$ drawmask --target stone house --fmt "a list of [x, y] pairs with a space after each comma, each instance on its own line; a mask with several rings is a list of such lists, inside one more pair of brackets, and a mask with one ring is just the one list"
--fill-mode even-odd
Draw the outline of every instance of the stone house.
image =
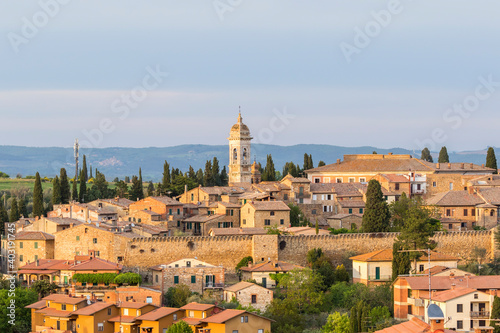
[[116, 211], [110, 208], [106, 207], [100, 207], [85, 203], [74, 202], [67, 204], [54, 205], [53, 211], [47, 212], [47, 217], [58, 217], [74, 219], [84, 222], [96, 221], [100, 222], [111, 221], [118, 221], [118, 215]]
[[132, 232], [112, 232], [105, 228], [92, 224], [86, 223], [55, 233], [55, 259], [66, 259], [73, 258], [77, 255], [86, 254], [93, 250], [96, 257], [113, 262], [123, 262], [126, 251], [128, 242], [134, 238], [141, 238], [141, 236]]
[[147, 210], [139, 210], [130, 212], [128, 216], [126, 218], [128, 222], [134, 223], [138, 223], [152, 225], [157, 225], [162, 223], [168, 223], [168, 221], [166, 220], [162, 220], [162, 218], [161, 214], [145, 209]]
[[185, 219], [181, 223], [182, 227], [182, 231], [190, 235], [197, 236], [207, 236], [210, 230], [216, 228], [225, 228], [223, 227], [232, 228], [232, 217], [224, 215], [201, 214], [199, 215], [195, 215]]
[[164, 293], [171, 287], [175, 287], [182, 284], [188, 286], [192, 292], [197, 292], [202, 295], [206, 290], [216, 291], [224, 289], [225, 268], [216, 266], [210, 264], [193, 258], [194, 259], [181, 259], [167, 264], [151, 267], [153, 274], [153, 285], [161, 289]]
[[209, 205], [215, 202], [223, 201], [223, 197], [227, 198], [226, 202], [236, 202], [230, 198], [237, 198], [237, 196], [245, 192], [247, 190], [245, 188], [238, 186], [224, 186], [204, 187], [200, 186], [188, 191], [186, 191], [178, 197], [181, 203], [197, 204]]
[[[53, 259], [55, 250], [55, 238], [53, 235], [39, 231], [21, 231], [15, 235], [15, 240], [9, 239], [2, 235], [1, 248], [1, 263], [2, 273], [7, 274], [8, 271], [17, 271], [19, 268], [27, 263], [34, 262], [41, 259]], [[9, 263], [9, 258], [13, 257], [14, 261]], [[10, 240], [13, 242], [9, 244]]]
[[266, 288], [274, 288], [277, 282], [270, 278], [269, 274], [286, 273], [294, 269], [304, 269], [304, 267], [281, 261], [269, 261], [262, 263], [256, 264], [254, 265], [250, 263], [248, 267], [243, 267], [240, 269], [242, 273], [242, 280], [244, 281], [253, 280], [262, 286]]
[[246, 307], [251, 306], [256, 309], [260, 310], [264, 312], [273, 299], [273, 291], [253, 283], [243, 281], [234, 285], [224, 288], [224, 300], [229, 303], [233, 298], [237, 300], [242, 306]]
[[335, 215], [334, 215], [327, 218], [327, 222], [330, 228], [338, 229], [343, 228], [350, 230], [354, 228], [354, 225], [356, 229], [360, 229], [362, 225], [362, 214], [346, 214], [340, 213]]
[[133, 203], [134, 201], [124, 198], [116, 197], [112, 199], [98, 199], [94, 201], [90, 202], [90, 204], [99, 208], [107, 208], [113, 211], [115, 211], [119, 218], [124, 218], [128, 215], [129, 209], [129, 205]]
[[151, 211], [155, 213], [160, 214], [162, 221], [176, 221], [180, 220], [184, 217], [183, 210], [183, 203], [180, 202], [167, 196], [157, 196], [153, 197], [148, 197], [141, 200], [135, 202], [129, 205], [129, 215], [133, 215], [134, 212], [139, 211]]
[[244, 228], [248, 227], [255, 228], [255, 227], [260, 228], [275, 226], [277, 227], [290, 225], [290, 208], [283, 201], [263, 201], [259, 202], [249, 202], [241, 208], [241, 227]]
[[166, 237], [171, 236], [170, 230], [166, 226], [162, 225], [161, 225], [136, 224], [138, 225], [131, 226], [132, 232], [143, 237]]
[[226, 220], [224, 225], [217, 226], [220, 228], [239, 227], [240, 221], [240, 217], [241, 205], [237, 203], [223, 202], [224, 201], [211, 204], [208, 209], [208, 215], [221, 215], [226, 216]]
[[[392, 262], [393, 256], [392, 249], [385, 249], [351, 257], [353, 270], [352, 275], [353, 279], [353, 283], [362, 283], [366, 285], [374, 285], [386, 283], [392, 281]], [[430, 262], [431, 267], [438, 266], [442, 266], [452, 268], [457, 268], [459, 258], [431, 251]], [[429, 269], [429, 261], [426, 253], [423, 253], [416, 263], [412, 261], [411, 266], [412, 271], [421, 275], [426, 269]]]

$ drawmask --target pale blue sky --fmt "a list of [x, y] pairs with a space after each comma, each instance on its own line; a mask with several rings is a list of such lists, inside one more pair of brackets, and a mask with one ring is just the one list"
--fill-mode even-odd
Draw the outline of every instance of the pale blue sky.
[[[431, 138], [435, 128], [442, 129], [441, 139], [432, 141], [437, 148], [446, 144], [451, 151], [480, 149], [489, 145], [500, 146], [500, 138], [496, 135], [500, 114], [500, 85], [481, 89], [489, 93], [458, 125], [457, 114], [447, 114], [447, 109], [475, 95], [480, 77], [500, 82], [499, 1], [419, 1], [401, 0], [384, 28], [376, 22], [372, 13], [389, 10], [395, 1], [300, 1], [296, 0], [144, 1], [91, 1], [66, 0], [45, 23], [40, 3], [53, 3], [57, 0], [38, 1], [2, 1], [0, 8], [0, 145], [71, 146], [75, 137], [89, 142], [84, 133], [95, 133], [93, 145], [97, 147], [120, 146], [136, 147], [177, 145], [190, 143], [225, 144], [229, 128], [235, 122], [239, 104], [257, 142], [285, 145], [315, 143], [351, 146], [372, 145], [385, 148], [396, 147], [418, 149], [421, 141]], [[149, 69], [158, 67], [170, 74], [122, 119], [112, 104], [141, 84]], [[341, 42], [355, 46], [356, 28], [379, 27], [366, 47], [361, 47], [348, 63], [341, 50]], [[25, 21], [33, 22], [40, 19], [37, 33], [26, 36]], [[284, 124], [274, 120], [276, 110], [294, 115]], [[229, 10], [219, 15], [213, 4], [235, 4]], [[105, 118], [110, 129], [98, 135], [94, 131]], [[16, 53], [12, 41], [23, 40]]]

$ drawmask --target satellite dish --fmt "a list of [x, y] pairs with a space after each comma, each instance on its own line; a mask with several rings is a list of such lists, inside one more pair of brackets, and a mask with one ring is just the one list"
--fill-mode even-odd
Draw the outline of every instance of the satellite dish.
[[87, 305], [91, 305], [91, 303], [90, 296], [88, 295], [86, 296], [87, 300]]

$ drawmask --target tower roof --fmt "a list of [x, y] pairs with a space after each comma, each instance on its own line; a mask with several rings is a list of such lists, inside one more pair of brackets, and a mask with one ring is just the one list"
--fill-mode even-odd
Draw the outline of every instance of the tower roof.
[[233, 125], [230, 131], [230, 138], [228, 139], [235, 138], [249, 138], [251, 139], [250, 135], [250, 131], [247, 125], [242, 122], [242, 119], [241, 112], [239, 112], [237, 123]]

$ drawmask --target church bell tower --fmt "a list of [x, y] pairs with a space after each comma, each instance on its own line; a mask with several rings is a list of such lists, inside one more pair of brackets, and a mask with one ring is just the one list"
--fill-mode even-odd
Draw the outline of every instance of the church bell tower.
[[238, 117], [237, 123], [232, 126], [228, 140], [229, 140], [229, 185], [233, 185], [237, 183], [251, 183], [252, 178], [250, 157], [251, 155], [251, 142], [252, 138], [248, 127], [242, 121], [241, 111]]

